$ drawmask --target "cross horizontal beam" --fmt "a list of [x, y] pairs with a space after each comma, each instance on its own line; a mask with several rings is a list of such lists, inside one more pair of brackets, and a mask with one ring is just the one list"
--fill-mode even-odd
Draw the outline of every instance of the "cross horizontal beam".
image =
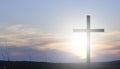
[[73, 32], [104, 32], [104, 29], [73, 29]]

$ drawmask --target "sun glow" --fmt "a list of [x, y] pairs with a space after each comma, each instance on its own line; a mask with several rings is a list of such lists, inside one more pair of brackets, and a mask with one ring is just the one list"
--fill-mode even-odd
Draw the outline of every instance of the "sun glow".
[[82, 59], [85, 59], [86, 57], [86, 48], [87, 50], [86, 46], [87, 48], [87, 43], [86, 34], [84, 33], [79, 33], [81, 34], [76, 33], [72, 35], [69, 37], [69, 45], [71, 49], [71, 53], [72, 53], [78, 56]]

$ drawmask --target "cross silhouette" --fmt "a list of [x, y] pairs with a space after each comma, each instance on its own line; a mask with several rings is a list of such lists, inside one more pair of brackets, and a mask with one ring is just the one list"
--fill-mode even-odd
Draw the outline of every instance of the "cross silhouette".
[[87, 32], [87, 62], [88, 68], [90, 65], [90, 61], [91, 63], [90, 56], [90, 32], [104, 32], [104, 29], [91, 29], [90, 24], [90, 16], [88, 14], [87, 19], [87, 29], [73, 29], [74, 32]]

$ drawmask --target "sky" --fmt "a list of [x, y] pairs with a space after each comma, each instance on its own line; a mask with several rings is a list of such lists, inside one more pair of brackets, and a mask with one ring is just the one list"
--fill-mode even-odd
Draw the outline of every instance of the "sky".
[[86, 60], [86, 48], [87, 42], [86, 33], [84, 33], [78, 32], [80, 33], [73, 32], [73, 29], [80, 28], [85, 29], [86, 27], [86, 16], [89, 15], [91, 16], [91, 28], [100, 29], [105, 29], [105, 32], [99, 33], [91, 33], [91, 56], [92, 62], [102, 62], [109, 61], [120, 60], [120, 30], [120, 13], [119, 15], [120, 9], [120, 0], [0, 0], [0, 52], [0, 60], [22, 61], [28, 61], [49, 62], [85, 62]]

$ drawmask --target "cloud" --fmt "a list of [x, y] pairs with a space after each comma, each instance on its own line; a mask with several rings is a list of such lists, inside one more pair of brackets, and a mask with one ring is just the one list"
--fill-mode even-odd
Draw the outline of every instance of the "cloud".
[[[86, 60], [81, 58], [83, 57], [79, 55], [81, 55], [79, 49], [73, 48], [74, 46], [71, 47], [69, 42], [66, 41], [70, 39], [65, 38], [65, 36], [69, 36], [65, 34], [65, 35], [58, 34], [46, 33], [42, 32], [39, 28], [31, 28], [30, 26], [20, 25], [15, 25], [13, 26], [7, 26], [0, 28], [0, 47], [3, 48], [3, 47], [6, 48], [11, 49], [9, 54], [10, 54], [12, 60], [29, 60], [27, 56], [26, 58], [26, 55], [32, 55], [32, 60], [39, 61], [46, 60], [47, 62], [49, 58], [50, 60], [48, 61], [52, 61], [54, 62], [56, 61], [61, 62], [66, 60], [67, 63], [68, 61], [68, 60], [72, 62], [77, 62], [78, 60], [80, 61], [84, 61]], [[96, 34], [91, 36], [92, 41], [91, 42], [92, 59], [95, 59], [95, 61], [100, 60], [100, 61], [105, 60], [107, 60], [106, 57], [110, 59], [109, 60], [117, 59], [120, 58], [119, 54], [120, 52], [120, 33], [119, 31], [117, 32], [110, 32], [100, 33], [96, 35]], [[58, 56], [57, 59], [54, 57]], [[29, 52], [33, 54], [28, 54]], [[2, 51], [3, 53], [6, 51]], [[99, 39], [98, 37], [99, 35]], [[113, 56], [114, 54], [114, 58]], [[2, 53], [1, 54], [2, 56]], [[63, 56], [60, 56], [61, 55]], [[2, 60], [2, 57], [1, 58]], [[68, 58], [70, 59], [67, 59]]]
[[[60, 62], [78, 62], [78, 60], [84, 61], [83, 60], [79, 58], [75, 55], [67, 51], [62, 51], [60, 47], [64, 46], [65, 45], [62, 36], [59, 36], [55, 34], [45, 33], [41, 32], [43, 31], [38, 31], [38, 29], [32, 28], [27, 27], [23, 25], [13, 25], [15, 26], [4, 27], [4, 30], [0, 29], [1, 30], [0, 35], [0, 46], [1, 48], [5, 48], [8, 49], [10, 58], [12, 60], [29, 60], [30, 57], [28, 56], [35, 57], [30, 59], [32, 60], [39, 61], [43, 61]], [[3, 49], [1, 54], [3, 53], [5, 54], [6, 49]], [[6, 54], [5, 57], [7, 57]], [[28, 53], [33, 53], [31, 54]], [[5, 58], [0, 58], [3, 59]]]
[[119, 37], [120, 33], [119, 31], [115, 32], [107, 32], [103, 34], [97, 35], [100, 37], [98, 38], [99, 37], [95, 37], [99, 39], [96, 39], [96, 42], [94, 39], [93, 47], [92, 48], [92, 52], [94, 55], [93, 59], [96, 59], [93, 61], [106, 61], [119, 60], [120, 58], [119, 54], [120, 52], [120, 35]]
[[3, 40], [3, 44], [6, 40], [8, 46], [9, 45], [22, 46], [26, 46], [27, 45], [28, 46], [32, 44], [34, 44], [38, 45], [43, 46], [48, 43], [49, 44], [50, 43], [57, 42], [58, 41], [59, 42], [56, 37], [54, 36], [56, 35], [43, 33], [39, 31], [36, 30], [38, 29], [31, 28], [21, 25], [15, 25], [15, 26], [4, 28], [4, 30], [0, 29], [2, 32], [0, 33], [0, 37], [1, 43]]

